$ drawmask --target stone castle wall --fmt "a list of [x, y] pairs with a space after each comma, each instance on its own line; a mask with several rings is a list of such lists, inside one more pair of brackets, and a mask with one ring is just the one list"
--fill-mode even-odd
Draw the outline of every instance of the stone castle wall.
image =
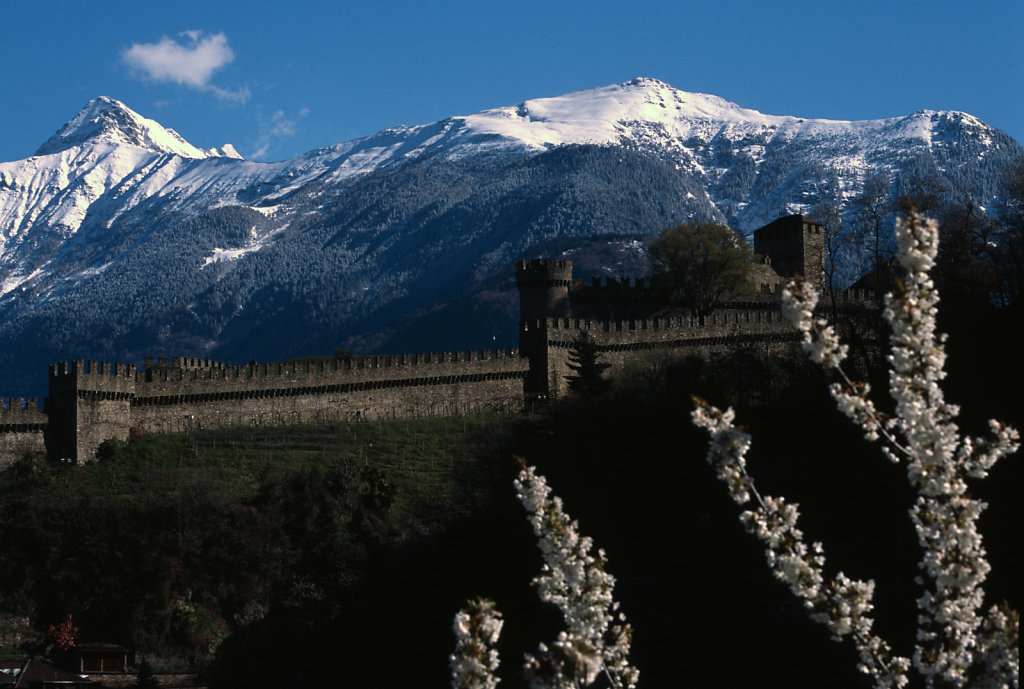
[[131, 425], [148, 432], [182, 431], [197, 428], [299, 424], [512, 411], [522, 408], [522, 382], [529, 364], [516, 353], [480, 352], [369, 357], [344, 361], [307, 362], [198, 369], [148, 369], [137, 384], [131, 410]]
[[[561, 396], [567, 392], [568, 356], [574, 339], [584, 332], [599, 344], [601, 362], [610, 364], [612, 377], [632, 366], [679, 355], [708, 355], [742, 346], [777, 352], [792, 347], [799, 337], [778, 311], [778, 288], [785, 274], [802, 274], [820, 285], [822, 278], [822, 226], [803, 216], [788, 216], [755, 232], [755, 246], [767, 254], [761, 271], [770, 278], [762, 293], [744, 302], [729, 302], [701, 321], [672, 311], [665, 288], [656, 279], [603, 279], [588, 281], [574, 278], [571, 260], [533, 260], [516, 263], [516, 279], [520, 294], [520, 349], [511, 351], [363, 357], [236, 366], [199, 358], [147, 359], [144, 369], [117, 364], [77, 361], [50, 366], [50, 394], [42, 412], [34, 401], [10, 401], [0, 412], [0, 466], [43, 447], [51, 457], [88, 461], [105, 439], [127, 437], [132, 427], [145, 432], [169, 432], [241, 426], [261, 426], [511, 411], [522, 409], [526, 400]], [[846, 291], [835, 302], [842, 309], [860, 310], [874, 295]]]
[[767, 257], [774, 272], [782, 278], [790, 278], [800, 275], [811, 281], [818, 290], [824, 289], [824, 226], [810, 218], [798, 214], [782, 217], [755, 231], [754, 236], [754, 252]]
[[0, 468], [34, 451], [45, 451], [52, 457], [82, 462], [93, 458], [100, 443], [111, 438], [127, 439], [131, 428], [147, 432], [169, 432], [244, 426], [265, 426], [516, 411], [523, 407], [523, 383], [530, 364], [515, 351], [498, 350], [416, 355], [361, 357], [345, 360], [311, 361], [236, 366], [198, 359], [147, 360], [146, 368], [90, 361], [61, 362], [50, 366], [50, 391], [45, 411], [39, 410], [35, 400], [11, 400], [0, 412]]
[[705, 356], [739, 346], [759, 346], [774, 350], [787, 348], [800, 338], [777, 309], [762, 309], [722, 310], [702, 319], [683, 316], [661, 317], [611, 322], [586, 319], [564, 318], [524, 321], [521, 325], [521, 341], [534, 343], [546, 351], [537, 358], [544, 361], [543, 376], [538, 372], [531, 380], [534, 394], [556, 397], [566, 394], [568, 387], [566, 378], [572, 373], [568, 366], [570, 349], [574, 340], [582, 333], [592, 338], [600, 347], [600, 362], [610, 364], [608, 375], [612, 377], [635, 365], [677, 356], [681, 353]]
[[128, 437], [131, 403], [134, 396], [137, 371], [135, 366], [80, 360], [50, 365], [50, 392], [47, 411], [51, 421], [47, 443], [49, 454], [62, 458], [77, 460], [94, 457], [96, 448], [105, 440], [114, 437], [124, 440]]
[[36, 452], [45, 452], [45, 444], [44, 435], [49, 423], [49, 416], [38, 408], [37, 398], [9, 398], [0, 407], [0, 471], [17, 459]]
[[[520, 293], [520, 351], [532, 361], [524, 391], [532, 398], [560, 397], [568, 392], [569, 352], [579, 334], [585, 333], [598, 344], [600, 363], [611, 364], [607, 374], [613, 377], [631, 367], [682, 355], [708, 355], [742, 347], [777, 353], [792, 351], [800, 338], [779, 311], [780, 288], [791, 278], [799, 274], [820, 288], [824, 285], [824, 228], [820, 223], [799, 214], [778, 219], [754, 232], [755, 250], [764, 255], [764, 262], [754, 266], [755, 276], [762, 284], [760, 293], [719, 305], [714, 313], [699, 321], [672, 304], [671, 292], [663, 277], [583, 280], [573, 277], [571, 260], [521, 260], [516, 267], [516, 278]], [[864, 309], [874, 297], [862, 291], [848, 291], [837, 295], [834, 307], [853, 314]], [[820, 303], [823, 309], [832, 308], [832, 301], [825, 296]]]

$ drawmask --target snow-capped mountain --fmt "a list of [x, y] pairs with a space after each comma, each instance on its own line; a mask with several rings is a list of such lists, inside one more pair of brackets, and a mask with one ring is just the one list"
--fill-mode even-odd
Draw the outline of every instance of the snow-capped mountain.
[[103, 143], [131, 146], [159, 153], [166, 153], [183, 157], [199, 159], [217, 156], [240, 157], [229, 144], [223, 152], [216, 149], [204, 150], [194, 147], [173, 130], [165, 128], [155, 121], [142, 117], [120, 102], [105, 96], [92, 100], [70, 121], [36, 151], [35, 156], [44, 156], [87, 144], [93, 145]]
[[[240, 360], [268, 360], [327, 351], [343, 345], [366, 351], [515, 345], [514, 299], [507, 282], [509, 264], [521, 254], [567, 250], [585, 242], [617, 246], [602, 253], [624, 262], [637, 255], [635, 239], [688, 219], [721, 220], [746, 233], [785, 212], [805, 211], [827, 197], [846, 204], [860, 194], [866, 179], [882, 172], [896, 195], [923, 178], [939, 179], [953, 192], [968, 189], [983, 206], [998, 202], [1000, 168], [1024, 152], [1012, 138], [965, 113], [922, 111], [894, 119], [848, 122], [765, 115], [708, 95], [683, 92], [650, 78], [408, 127], [398, 127], [272, 164], [243, 160], [231, 146], [205, 150], [111, 98], [96, 98], [26, 160], [0, 163], [0, 372], [0, 392], [39, 391], [47, 361], [73, 357], [135, 361], [146, 355], [173, 354]], [[585, 239], [614, 233], [624, 240]]]

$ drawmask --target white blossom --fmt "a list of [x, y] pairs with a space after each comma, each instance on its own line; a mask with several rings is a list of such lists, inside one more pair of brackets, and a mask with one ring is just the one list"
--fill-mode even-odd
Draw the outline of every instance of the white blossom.
[[453, 630], [456, 636], [456, 649], [449, 657], [453, 689], [495, 689], [499, 680], [494, 674], [499, 665], [498, 654], [495, 647], [503, 625], [501, 614], [494, 607], [492, 601], [482, 600], [470, 601], [467, 607], [456, 614], [453, 624]]
[[[532, 687], [539, 689], [573, 689], [590, 685], [601, 675], [613, 689], [634, 689], [640, 674], [628, 661], [632, 631], [612, 596], [615, 580], [605, 569], [606, 557], [603, 549], [592, 554], [593, 540], [579, 534], [578, 525], [563, 511], [561, 499], [553, 495], [543, 476], [538, 475], [533, 467], [524, 466], [514, 484], [518, 498], [526, 510], [544, 561], [540, 575], [533, 580], [541, 600], [556, 605], [562, 614], [565, 628], [551, 644], [539, 644], [537, 653], [527, 655], [524, 668]], [[493, 674], [498, 666], [498, 656], [494, 649], [502, 624], [500, 615], [488, 601], [477, 601], [456, 615], [453, 627], [457, 640], [456, 651], [450, 657], [453, 689], [493, 689], [499, 680]]]
[[631, 631], [612, 596], [615, 580], [605, 569], [606, 557], [603, 549], [592, 555], [593, 542], [578, 533], [578, 524], [563, 511], [561, 498], [552, 495], [544, 477], [537, 474], [534, 467], [524, 467], [515, 482], [517, 497], [526, 509], [544, 560], [541, 574], [533, 580], [541, 599], [559, 607], [566, 628], [550, 646], [541, 643], [536, 654], [528, 655], [524, 668], [532, 687], [557, 689], [587, 686], [603, 675], [613, 688], [622, 689], [635, 687], [640, 673], [628, 661]]
[[889, 645], [871, 632], [872, 622], [870, 615], [874, 583], [852, 580], [841, 573], [827, 582], [823, 572], [825, 558], [822, 544], [814, 542], [809, 549], [796, 525], [799, 517], [798, 506], [780, 498], [760, 495], [746, 470], [745, 455], [750, 446], [750, 436], [733, 427], [734, 411], [722, 411], [699, 400], [692, 416], [695, 425], [707, 429], [711, 437], [707, 461], [716, 467], [716, 474], [726, 482], [731, 496], [738, 504], [747, 504], [753, 496], [757, 509], [744, 511], [740, 518], [745, 528], [765, 545], [767, 562], [774, 576], [788, 585], [793, 593], [804, 601], [812, 619], [826, 625], [835, 639], [852, 636], [860, 657], [859, 669], [872, 676], [877, 687], [901, 687], [906, 684], [909, 659], [892, 655]]
[[818, 301], [818, 294], [808, 282], [801, 280], [790, 283], [783, 289], [781, 304], [783, 313], [803, 335], [801, 346], [814, 362], [822, 364], [827, 368], [837, 368], [848, 354], [848, 346], [841, 344], [835, 331], [824, 319], [815, 318], [813, 311]]
[[[889, 391], [896, 404], [892, 417], [880, 413], [869, 397], [869, 386], [849, 380], [840, 364], [848, 353], [826, 321], [813, 315], [818, 296], [807, 283], [792, 283], [783, 291], [783, 311], [803, 335], [803, 347], [812, 360], [835, 372], [841, 379], [829, 389], [840, 411], [861, 427], [869, 440], [880, 441], [888, 459], [906, 462], [908, 479], [919, 495], [910, 513], [922, 550], [918, 627], [913, 663], [929, 687], [1017, 687], [1019, 683], [1019, 619], [1016, 612], [991, 608], [986, 616], [979, 613], [983, 602], [982, 584], [990, 568], [975, 524], [986, 504], [969, 497], [965, 478], [983, 478], [998, 459], [1017, 450], [1020, 436], [1015, 430], [992, 420], [989, 438], [963, 438], [954, 420], [960, 408], [946, 402], [939, 384], [945, 377], [945, 336], [936, 333], [937, 292], [928, 274], [937, 253], [938, 228], [934, 222], [913, 213], [897, 222], [895, 234], [904, 275], [899, 293], [885, 295], [884, 316], [892, 328]], [[759, 505], [741, 516], [744, 526], [765, 544], [770, 569], [805, 601], [813, 619], [827, 625], [835, 638], [851, 635], [860, 657], [859, 669], [872, 676], [876, 687], [901, 687], [908, 681], [909, 659], [892, 655], [888, 644], [871, 633], [873, 583], [850, 580], [841, 573], [825, 582], [820, 544], [813, 544], [811, 556], [796, 525], [797, 509], [782, 499], [759, 495], [746, 471], [745, 456], [751, 438], [733, 427], [734, 414], [700, 402], [693, 414], [694, 423], [711, 434], [708, 458], [736, 501], [743, 505], [753, 495]]]

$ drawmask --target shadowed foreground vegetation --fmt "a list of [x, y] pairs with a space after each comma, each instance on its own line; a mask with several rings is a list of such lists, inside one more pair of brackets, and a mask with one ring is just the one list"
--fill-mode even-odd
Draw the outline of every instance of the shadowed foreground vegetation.
[[[225, 431], [142, 437], [104, 446], [102, 460], [83, 467], [58, 466], [30, 457], [3, 474], [0, 489], [0, 613], [6, 620], [27, 615], [41, 640], [16, 651], [43, 653], [42, 629], [73, 614], [80, 640], [113, 641], [134, 647], [159, 668], [193, 666], [219, 687], [326, 686], [390, 687], [446, 686], [451, 616], [472, 596], [492, 597], [505, 615], [501, 673], [509, 687], [522, 686], [519, 665], [522, 652], [557, 634], [557, 615], [540, 604], [528, 583], [541, 567], [524, 514], [510, 487], [519, 455], [545, 473], [584, 533], [607, 551], [622, 607], [635, 627], [634, 656], [644, 686], [860, 687], [852, 648], [829, 642], [824, 631], [808, 622], [785, 588], [771, 580], [758, 545], [743, 532], [732, 503], [704, 463], [706, 438], [688, 423], [691, 393], [735, 407], [755, 437], [749, 467], [762, 489], [800, 502], [807, 538], [825, 542], [829, 570], [877, 580], [878, 627], [904, 651], [912, 644], [917, 546], [907, 515], [910, 497], [901, 467], [889, 464], [833, 408], [818, 369], [790, 360], [737, 353], [719, 360], [672, 362], [636, 370], [598, 398], [566, 400], [534, 415], [390, 421], [333, 426]], [[1003, 311], [952, 334], [948, 398], [963, 405], [963, 429], [978, 435], [992, 415], [1021, 426], [1021, 368], [1011, 356], [1020, 345], [1011, 312]], [[1019, 610], [1020, 458], [1004, 461], [977, 491], [992, 503], [980, 522], [993, 567], [987, 588], [992, 602], [1008, 599]]]

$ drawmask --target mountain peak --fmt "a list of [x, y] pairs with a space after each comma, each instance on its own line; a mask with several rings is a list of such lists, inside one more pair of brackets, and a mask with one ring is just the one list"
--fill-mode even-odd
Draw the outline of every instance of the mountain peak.
[[223, 151], [230, 150], [234, 155], [213, 149], [208, 151], [195, 147], [173, 130], [164, 127], [157, 122], [139, 115], [120, 101], [104, 96], [92, 100], [71, 120], [37, 150], [35, 155], [40, 156], [56, 153], [91, 142], [98, 142], [133, 146], [160, 153], [168, 153], [184, 157], [197, 159], [224, 155], [239, 157], [229, 145], [223, 147]]
[[659, 80], [647, 77], [639, 77], [626, 82], [550, 97], [527, 100], [516, 106], [487, 110], [462, 118], [471, 134], [502, 137], [521, 142], [534, 149], [567, 144], [619, 144], [627, 137], [635, 142], [655, 136], [682, 141], [711, 128], [735, 124], [748, 127], [777, 126], [797, 119], [770, 116], [740, 106], [713, 95], [681, 91]]

